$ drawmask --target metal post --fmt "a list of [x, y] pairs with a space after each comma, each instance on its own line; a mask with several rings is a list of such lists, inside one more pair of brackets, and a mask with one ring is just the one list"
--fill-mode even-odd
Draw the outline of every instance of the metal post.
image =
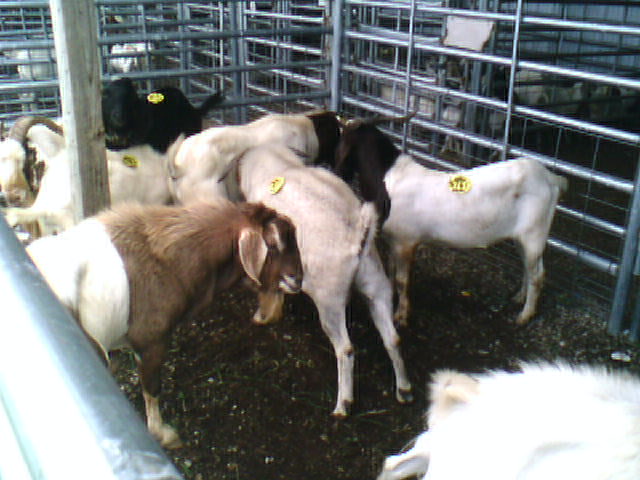
[[[241, 43], [243, 40], [241, 27], [242, 23], [242, 2], [231, 2], [229, 5], [231, 26], [233, 33], [237, 35], [233, 37], [231, 42], [232, 64], [243, 67], [245, 65], [244, 50]], [[246, 77], [241, 71], [233, 72], [234, 90], [234, 96], [238, 99], [242, 99], [245, 95], [244, 81]], [[235, 121], [239, 124], [244, 124], [247, 120], [247, 112], [246, 107], [237, 106], [235, 110]]]
[[[416, 1], [412, 0], [411, 5], [409, 23], [409, 38], [406, 62], [406, 67], [404, 108], [404, 113], [405, 115], [409, 113], [411, 86], [411, 79], [414, 44], [414, 30], [416, 6]], [[406, 153], [407, 151], [407, 138], [409, 131], [409, 121], [403, 122], [402, 151]]]
[[636, 174], [631, 205], [621, 260], [619, 265], [611, 310], [609, 318], [608, 331], [613, 334], [617, 334], [621, 333], [624, 327], [624, 316], [630, 290], [635, 260], [638, 250], [638, 236], [640, 232], [640, 157], [636, 167]]
[[332, 8], [332, 21], [333, 25], [331, 73], [330, 78], [330, 89], [331, 93], [330, 104], [330, 109], [335, 112], [339, 111], [340, 106], [341, 84], [340, 80], [341, 72], [341, 68], [343, 28], [343, 10], [344, 0], [334, 0]]
[[512, 50], [511, 65], [509, 81], [507, 104], [505, 115], [505, 124], [501, 156], [501, 160], [506, 160], [509, 148], [509, 139], [511, 127], [511, 118], [513, 107], [513, 103], [515, 79], [516, 72], [518, 64], [518, 53], [520, 29], [522, 18], [522, 0], [518, 0], [517, 2], [515, 18]]

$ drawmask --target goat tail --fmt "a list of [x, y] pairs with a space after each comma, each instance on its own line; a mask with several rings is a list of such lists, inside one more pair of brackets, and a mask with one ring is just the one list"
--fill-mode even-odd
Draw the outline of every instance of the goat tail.
[[555, 182], [558, 187], [560, 195], [564, 194], [568, 189], [568, 182], [567, 178], [559, 175], [554, 175], [555, 179], [554, 177]]
[[378, 216], [375, 204], [374, 202], [364, 202], [360, 211], [359, 222], [362, 234], [360, 242], [360, 246], [358, 256], [362, 257], [367, 255], [375, 238], [377, 231]]

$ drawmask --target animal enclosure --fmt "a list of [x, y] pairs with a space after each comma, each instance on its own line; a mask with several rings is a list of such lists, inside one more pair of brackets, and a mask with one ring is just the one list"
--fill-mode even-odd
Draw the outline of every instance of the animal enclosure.
[[[570, 187], [558, 210], [549, 244], [548, 288], [558, 288], [576, 295], [599, 299], [613, 333], [628, 331], [637, 339], [640, 328], [640, 302], [636, 302], [638, 233], [640, 222], [637, 179], [640, 90], [640, 6], [623, 2], [574, 2], [477, 0], [421, 1], [263, 1], [192, 2], [179, 0], [162, 2], [96, 1], [103, 81], [129, 75], [143, 92], [171, 84], [182, 89], [195, 105], [220, 88], [226, 92], [225, 108], [216, 111], [210, 121], [215, 124], [243, 123], [269, 112], [297, 112], [317, 108], [333, 108], [346, 117], [417, 112], [408, 125], [389, 124], [385, 130], [400, 145], [425, 164], [448, 170], [478, 165], [517, 155], [531, 155], [568, 178]], [[58, 117], [60, 109], [51, 21], [46, 1], [1, 1], [0, 120], [7, 129], [18, 116], [28, 113]], [[486, 261], [510, 268], [520, 268], [508, 247], [485, 251]]]
[[[525, 328], [515, 326], [507, 299], [521, 274], [519, 255], [510, 243], [480, 250], [419, 249], [414, 275], [413, 314], [401, 333], [402, 353], [414, 391], [415, 403], [399, 406], [394, 397], [392, 368], [362, 298], [355, 294], [347, 309], [347, 321], [355, 349], [354, 383], [357, 403], [347, 420], [336, 421], [328, 414], [335, 399], [335, 355], [320, 325], [313, 305], [303, 294], [288, 298], [282, 323], [268, 327], [250, 326], [254, 294], [239, 290], [229, 291], [198, 319], [189, 319], [174, 335], [163, 374], [162, 415], [179, 431], [186, 447], [171, 453], [173, 462], [188, 480], [226, 479], [375, 478], [385, 458], [423, 429], [427, 379], [440, 367], [466, 371], [516, 367], [519, 360], [562, 359], [640, 372], [640, 317], [638, 235], [640, 229], [639, 128], [640, 76], [640, 7], [633, 2], [453, 0], [308, 0], [205, 1], [95, 0], [102, 81], [131, 77], [142, 95], [164, 86], [178, 86], [195, 105], [222, 89], [227, 99], [206, 120], [213, 125], [242, 124], [268, 113], [334, 109], [347, 118], [415, 114], [408, 123], [387, 122], [380, 128], [422, 164], [444, 170], [458, 170], [521, 155], [532, 156], [569, 181], [569, 190], [560, 200], [545, 254], [546, 278], [539, 315]], [[0, 119], [5, 131], [23, 114], [36, 114], [56, 118], [62, 113], [49, 3], [44, 0], [0, 0]], [[140, 413], [145, 409], [132, 356], [115, 354], [117, 384]], [[5, 341], [9, 343], [13, 322], [6, 323]]]

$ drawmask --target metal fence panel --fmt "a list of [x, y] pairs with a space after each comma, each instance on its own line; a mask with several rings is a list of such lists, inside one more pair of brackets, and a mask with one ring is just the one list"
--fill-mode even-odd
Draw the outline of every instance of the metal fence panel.
[[[439, 168], [452, 169], [492, 162], [511, 155], [531, 155], [569, 178], [571, 188], [561, 203], [549, 243], [559, 266], [548, 268], [549, 284], [573, 293], [597, 297], [612, 314], [612, 331], [640, 330], [640, 319], [634, 320], [637, 244], [634, 203], [638, 162], [640, 89], [640, 7], [631, 2], [572, 2], [483, 0], [307, 1], [164, 1], [98, 0], [99, 40], [104, 81], [126, 74], [136, 80], [144, 92], [169, 84], [180, 87], [195, 104], [221, 88], [227, 93], [225, 108], [212, 113], [211, 124], [241, 123], [269, 112], [294, 112], [323, 107], [339, 108], [345, 116], [417, 112], [408, 129], [390, 126], [386, 131], [421, 161]], [[57, 116], [60, 111], [47, 1], [0, 1], [0, 46], [0, 121], [7, 126], [26, 112]], [[474, 49], [447, 40], [447, 23], [456, 18], [494, 25], [487, 40]], [[515, 266], [516, 260], [500, 253], [494, 261]]]

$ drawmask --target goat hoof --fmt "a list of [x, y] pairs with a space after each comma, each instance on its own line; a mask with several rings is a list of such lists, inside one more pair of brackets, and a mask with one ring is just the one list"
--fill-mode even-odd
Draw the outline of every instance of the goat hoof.
[[336, 406], [336, 407], [332, 413], [333, 418], [342, 419], [346, 418], [349, 414], [351, 407], [352, 402], [348, 401], [343, 401], [341, 405]]
[[520, 314], [516, 319], [515, 324], [518, 326], [523, 326], [527, 324], [532, 317], [534, 315], [524, 315]]
[[155, 435], [159, 441], [162, 446], [167, 449], [176, 449], [184, 446], [180, 438], [175, 429], [167, 425], [163, 425], [160, 431]]
[[394, 325], [398, 327], [406, 327], [408, 324], [407, 319], [407, 315], [404, 313], [396, 313], [394, 316]]
[[523, 304], [526, 298], [526, 293], [521, 292], [523, 291], [519, 291], [514, 295], [512, 296], [511, 301], [514, 303], [519, 304]]
[[404, 404], [413, 403], [414, 399], [414, 397], [411, 388], [407, 388], [409, 389], [397, 389], [396, 394], [396, 398], [399, 403]]
[[257, 325], [266, 325], [266, 324], [270, 323], [268, 319], [261, 314], [263, 313], [259, 310], [254, 313], [254, 314], [252, 318], [252, 322]]

